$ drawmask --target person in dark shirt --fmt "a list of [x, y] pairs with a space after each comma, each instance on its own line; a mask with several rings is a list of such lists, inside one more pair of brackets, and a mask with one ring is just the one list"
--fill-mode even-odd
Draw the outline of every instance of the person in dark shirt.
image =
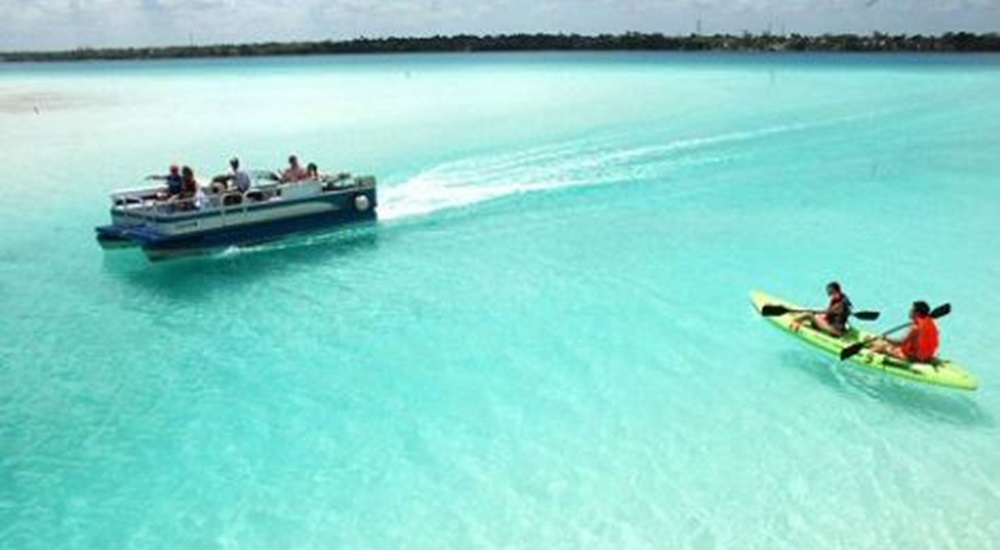
[[175, 164], [169, 167], [169, 173], [166, 175], [150, 175], [145, 179], [152, 180], [160, 180], [165, 182], [167, 186], [167, 190], [166, 194], [163, 198], [170, 198], [179, 195], [183, 190], [183, 179], [181, 175], [179, 166]]
[[848, 321], [853, 306], [838, 282], [830, 282], [826, 287], [827, 294], [830, 299], [827, 310], [816, 313], [807, 313], [795, 319], [790, 325], [791, 330], [796, 331], [804, 324], [809, 323], [813, 328], [834, 336], [840, 337], [848, 330]]

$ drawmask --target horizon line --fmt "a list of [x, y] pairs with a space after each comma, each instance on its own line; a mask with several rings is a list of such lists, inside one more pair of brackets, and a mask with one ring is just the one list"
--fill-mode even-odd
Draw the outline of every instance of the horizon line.
[[[39, 60], [94, 54], [109, 56], [126, 54], [163, 54], [205, 51], [207, 57], [268, 55], [260, 52], [233, 52], [212, 54], [209, 50], [223, 48], [235, 49], [286, 48], [286, 51], [276, 51], [273, 55], [293, 55], [287, 48], [344, 47], [390, 43], [409, 44], [409, 49], [385, 50], [346, 49], [330, 51], [300, 52], [304, 54], [313, 53], [343, 54], [360, 53], [420, 53], [476, 51], [617, 50], [639, 49], [660, 50], [686, 50], [685, 46], [698, 45], [698, 40], [711, 40], [715, 42], [693, 49], [712, 50], [754, 50], [745, 43], [737, 44], [722, 41], [772, 40], [772, 45], [777, 41], [806, 40], [808, 46], [823, 46], [816, 41], [831, 40], [894, 40], [915, 41], [922, 44], [937, 44], [941, 41], [964, 43], [986, 40], [988, 49], [935, 50], [940, 51], [1000, 51], [1000, 33], [993, 31], [988, 32], [950, 31], [933, 34], [890, 33], [874, 30], [867, 33], [853, 33], [833, 32], [821, 33], [773, 32], [768, 30], [763, 32], [721, 33], [706, 33], [696, 32], [668, 35], [661, 32], [626, 31], [619, 33], [586, 34], [573, 32], [528, 32], [485, 34], [466, 33], [400, 36], [391, 35], [370, 37], [363, 35], [348, 39], [337, 39], [290, 41], [226, 42], [195, 44], [192, 36], [187, 44], [136, 46], [80, 46], [70, 49], [0, 51], [0, 62], [17, 61], [29, 58]], [[525, 41], [530, 39], [591, 41], [586, 43], [566, 44], [554, 48], [543, 45], [534, 49], [530, 43], [510, 44], [488, 44], [489, 40]], [[455, 41], [466, 41], [465, 48], [421, 49], [416, 46]], [[618, 47], [608, 41], [621, 40], [661, 40], [659, 44], [648, 44], [647, 49], [633, 42], [623, 43]], [[75, 59], [96, 59], [93, 57], [75, 57]], [[863, 49], [860, 51], [883, 51], [878, 49]], [[473, 49], [477, 46], [488, 46], [484, 49]], [[861, 43], [869, 48], [872, 43]]]

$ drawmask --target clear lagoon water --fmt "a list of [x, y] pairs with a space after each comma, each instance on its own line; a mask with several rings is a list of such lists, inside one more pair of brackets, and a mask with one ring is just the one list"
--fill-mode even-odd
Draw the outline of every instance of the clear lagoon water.
[[[1000, 546], [1000, 357], [992, 324], [1000, 303], [1000, 56], [629, 54], [418, 55], [0, 66], [0, 164], [5, 168], [0, 219], [0, 546], [4, 548], [406, 548], [979, 549]], [[103, 253], [91, 228], [107, 221], [107, 194], [176, 163], [191, 164], [202, 178], [222, 172], [234, 152], [251, 168], [278, 168], [291, 151], [327, 170], [375, 174], [380, 180], [380, 221], [368, 226], [173, 262], [149, 263], [137, 252]], [[941, 321], [944, 353], [968, 366], [982, 382], [975, 394], [923, 386], [842, 365], [775, 330], [752, 313], [747, 294], [756, 287], [802, 302], [821, 304], [830, 279], [840, 279], [858, 307], [884, 312], [875, 329], [902, 323], [912, 299], [952, 303], [954, 313]]]

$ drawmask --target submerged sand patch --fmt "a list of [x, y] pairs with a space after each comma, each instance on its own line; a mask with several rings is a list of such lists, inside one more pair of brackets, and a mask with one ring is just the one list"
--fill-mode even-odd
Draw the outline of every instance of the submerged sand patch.
[[98, 97], [90, 94], [77, 94], [38, 89], [0, 88], [0, 113], [11, 114], [40, 115], [48, 111], [58, 110], [60, 111], [92, 106], [107, 103], [111, 99]]

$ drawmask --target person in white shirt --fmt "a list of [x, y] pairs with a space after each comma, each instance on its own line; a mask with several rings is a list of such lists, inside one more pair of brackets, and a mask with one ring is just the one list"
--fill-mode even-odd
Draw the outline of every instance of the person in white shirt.
[[244, 171], [240, 169], [240, 160], [236, 157], [232, 157], [229, 162], [231, 169], [230, 173], [217, 176], [213, 178], [212, 189], [213, 193], [220, 193], [225, 191], [230, 187], [229, 185], [232, 181], [232, 189], [239, 191], [241, 193], [246, 193], [250, 188], [252, 184], [249, 175]]
[[240, 169], [240, 163], [238, 157], [234, 157], [230, 160], [230, 164], [232, 171], [231, 180], [236, 189], [242, 193], [246, 193], [251, 187], [251, 180], [248, 174], [244, 171]]

